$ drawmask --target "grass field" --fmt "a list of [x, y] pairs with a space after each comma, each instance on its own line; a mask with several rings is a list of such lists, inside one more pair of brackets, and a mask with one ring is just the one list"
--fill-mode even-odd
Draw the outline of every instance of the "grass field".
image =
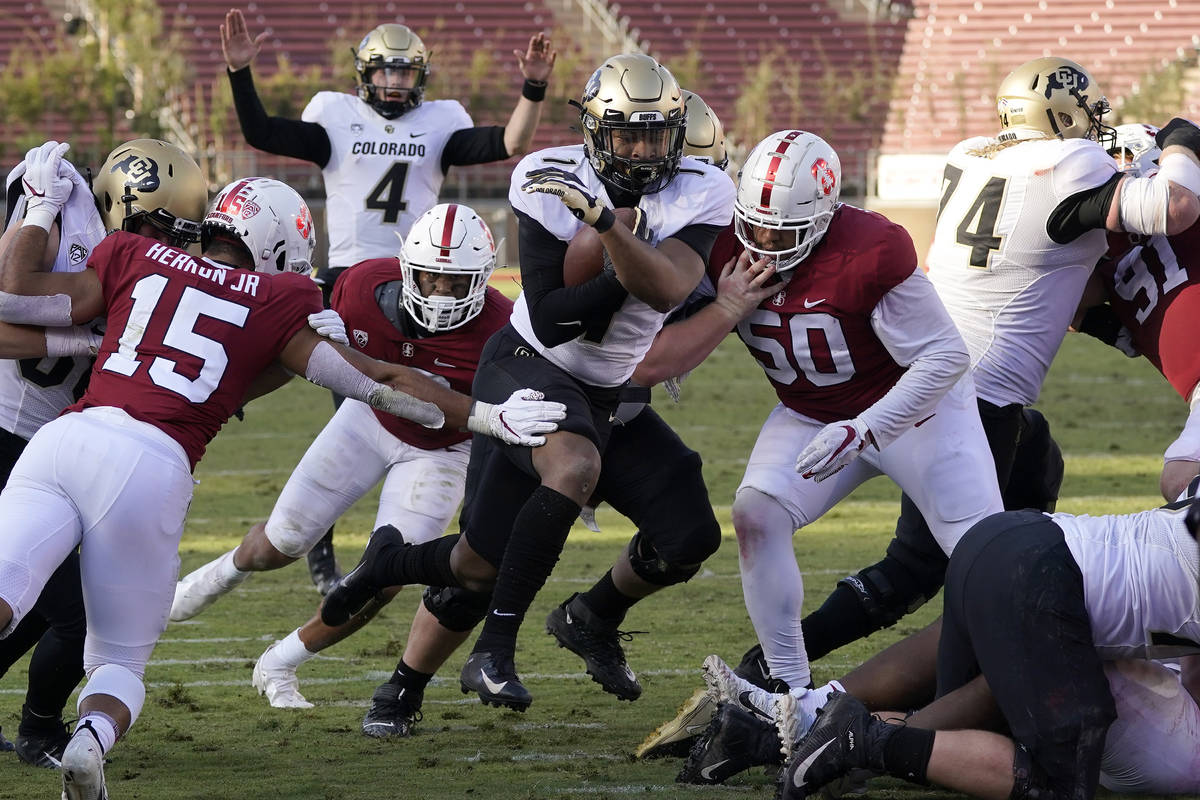
[[[775, 399], [761, 372], [738, 342], [729, 339], [686, 383], [681, 405], [656, 395], [656, 407], [704, 457], [711, 495], [726, 533], [722, 548], [691, 583], [656, 595], [634, 608], [625, 627], [642, 632], [625, 649], [646, 690], [635, 704], [619, 703], [583, 675], [580, 662], [543, 632], [542, 620], [553, 606], [603, 573], [633, 531], [607, 508], [600, 511], [601, 534], [576, 526], [552, 580], [535, 602], [520, 639], [517, 666], [536, 700], [526, 715], [484, 707], [459, 692], [456, 678], [466, 652], [454, 659], [426, 693], [424, 720], [413, 739], [382, 742], [360, 736], [359, 725], [371, 691], [390, 673], [400, 653], [418, 592], [406, 590], [371, 626], [301, 669], [301, 688], [317, 708], [301, 711], [272, 709], [250, 687], [251, 666], [264, 647], [307, 619], [319, 600], [302, 565], [255, 577], [198, 618], [169, 627], [147, 671], [149, 691], [143, 716], [129, 737], [111, 752], [107, 783], [113, 799], [252, 798], [622, 798], [630, 796], [705, 798], [771, 797], [773, 778], [757, 771], [740, 775], [721, 788], [674, 785], [678, 760], [633, 761], [630, 752], [701, 682], [697, 668], [709, 652], [736, 660], [753, 639], [742, 598], [728, 507], [757, 430]], [[1067, 474], [1059, 510], [1096, 513], [1140, 510], [1157, 504], [1160, 455], [1182, 424], [1188, 409], [1146, 362], [1130, 360], [1084, 337], [1067, 337], [1040, 402], [1066, 454]], [[331, 412], [328, 392], [297, 383], [248, 407], [244, 423], [233, 421], [212, 445], [201, 466], [182, 553], [184, 572], [235, 545], [250, 524], [264, 518], [290, 470]], [[896, 489], [883, 479], [871, 482], [794, 540], [811, 608], [821, 601], [839, 577], [877, 560], [888, 539], [898, 509]], [[940, 603], [935, 601], [888, 631], [831, 655], [814, 666], [818, 681], [839, 675], [882, 646], [930, 621]], [[22, 766], [9, 754], [0, 758], [0, 798], [58, 798], [58, 775]], [[373, 498], [366, 498], [339, 523], [337, 543], [344, 567], [355, 562], [374, 518]], [[24, 661], [0, 681], [0, 726], [13, 735], [24, 691]], [[872, 783], [874, 797], [912, 798], [933, 795], [882, 778]]]

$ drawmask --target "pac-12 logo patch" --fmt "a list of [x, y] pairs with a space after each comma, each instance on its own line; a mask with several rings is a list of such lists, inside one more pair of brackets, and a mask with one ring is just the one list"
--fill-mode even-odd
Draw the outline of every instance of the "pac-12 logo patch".
[[71, 266], [75, 266], [85, 261], [89, 253], [89, 249], [78, 243], [72, 243], [69, 249], [68, 256], [68, 261]]
[[368, 333], [360, 329], [353, 329], [353, 338], [360, 348], [365, 348], [368, 342]]

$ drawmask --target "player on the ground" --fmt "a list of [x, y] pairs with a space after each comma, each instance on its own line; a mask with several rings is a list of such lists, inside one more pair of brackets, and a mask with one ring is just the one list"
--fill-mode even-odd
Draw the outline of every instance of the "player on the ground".
[[[314, 95], [298, 120], [267, 115], [255, 90], [250, 67], [268, 33], [250, 37], [241, 9], [230, 9], [221, 28], [222, 47], [239, 122], [248, 144], [267, 152], [312, 162], [322, 170], [327, 197], [326, 216], [329, 244], [327, 266], [317, 275], [327, 307], [336, 278], [345, 270], [368, 259], [392, 257], [417, 218], [435, 205], [448, 168], [502, 160], [528, 152], [540, 118], [547, 84], [557, 54], [543, 33], [532, 35], [526, 52], [514, 51], [525, 83], [506, 126], [476, 126], [458, 100], [424, 100], [424, 91], [431, 67], [431, 54], [423, 41], [405, 24], [383, 23], [366, 34], [354, 52], [356, 92], [324, 91]], [[332, 533], [308, 553], [310, 574], [323, 595], [340, 576], [333, 554]]]
[[[206, 256], [199, 260], [167, 244], [123, 231], [109, 236], [91, 254], [84, 272], [63, 274], [37, 272], [34, 265], [46, 246], [47, 230], [72, 187], [60, 162], [67, 145], [44, 148], [28, 166], [24, 180], [40, 201], [29, 212], [0, 273], [0, 320], [26, 324], [69, 325], [107, 313], [108, 327], [84, 398], [33, 436], [0, 497], [4, 534], [0, 539], [0, 561], [16, 579], [0, 587], [0, 631], [7, 636], [29, 610], [53, 570], [78, 545], [88, 628], [83, 662], [89, 680], [79, 695], [80, 720], [61, 758], [64, 799], [104, 797], [103, 755], [136, 720], [144, 700], [143, 669], [166, 622], [178, 567], [177, 548], [193, 486], [191, 471], [209, 441], [255, 387], [253, 382], [276, 363], [313, 381], [435, 427], [448, 421], [437, 406], [403, 390], [442, 400], [448, 391], [411, 369], [379, 362], [321, 338], [306, 325], [306, 316], [321, 309], [319, 291], [308, 277], [314, 234], [307, 208], [295, 192], [274, 180], [245, 179], [226, 186], [199, 230]], [[266, 249], [246, 237], [245, 221], [261, 214], [276, 218]], [[176, 234], [196, 233], [198, 221], [173, 219]]]
[[[524, 710], [533, 698], [518, 679], [513, 661], [516, 634], [531, 601], [556, 563], [571, 525], [595, 489], [620, 392], [661, 327], [668, 312], [684, 300], [699, 281], [713, 242], [730, 217], [733, 185], [715, 168], [692, 160], [680, 167], [686, 113], [680, 88], [668, 71], [648, 56], [624, 55], [610, 58], [591, 76], [580, 103], [585, 145], [550, 149], [528, 157], [517, 167], [509, 197], [519, 221], [523, 287], [510, 324], [490, 340], [474, 385], [475, 396], [486, 399], [518, 380], [568, 404], [568, 416], [543, 447], [531, 452], [483, 440], [472, 449], [462, 535], [412, 547], [397, 547], [398, 532], [386, 527], [375, 532], [361, 565], [330, 593], [322, 610], [324, 620], [337, 624], [361, 607], [382, 586], [416, 582], [494, 592], [482, 632], [460, 675], [463, 688], [491, 703]], [[623, 562], [630, 583], [613, 574], [614, 591], [629, 605], [644, 591], [688, 579], [719, 542], [719, 534], [704, 524], [669, 540], [639, 542], [635, 557]], [[594, 227], [612, 266], [578, 286], [564, 286], [564, 261], [568, 244], [585, 225]], [[613, 207], [636, 209], [633, 229], [616, 223]], [[621, 499], [605, 495], [619, 509]]]
[[[782, 784], [783, 798], [803, 798], [854, 768], [892, 775], [920, 784], [933, 783], [984, 798], [1056, 798], [1087, 800], [1094, 796], [1105, 757], [1107, 735], [1118, 713], [1109, 681], [1121, 679], [1105, 672], [1105, 659], [1166, 657], [1200, 653], [1200, 559], [1194, 532], [1184, 522], [1200, 509], [1192, 500], [1132, 515], [1088, 517], [1020, 511], [998, 514], [973, 527], [956, 547], [946, 574], [945, 612], [937, 658], [938, 699], [920, 714], [930, 714], [984, 687], [990, 692], [1010, 734], [1005, 736], [972, 724], [936, 732], [899, 713], [896, 725], [874, 718], [852, 694], [834, 693], [807, 735], [797, 743]], [[1133, 726], [1164, 746], [1154, 760], [1180, 755], [1183, 763], [1151, 768], [1157, 791], [1196, 791], [1198, 770], [1197, 749], [1180, 753], [1172, 739], [1195, 738], [1196, 712], [1190, 712], [1190, 729], [1168, 733], [1162, 723]], [[1144, 768], [1144, 753], [1116, 752], [1108, 765]], [[1111, 785], [1133, 789], [1128, 775], [1113, 775]], [[1164, 705], [1157, 703], [1141, 711], [1157, 712]]]

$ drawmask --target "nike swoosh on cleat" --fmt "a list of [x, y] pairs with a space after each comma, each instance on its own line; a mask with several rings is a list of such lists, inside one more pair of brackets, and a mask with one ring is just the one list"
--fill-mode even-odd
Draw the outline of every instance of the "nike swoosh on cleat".
[[706, 780], [715, 780], [712, 774], [712, 772], [729, 761], [729, 759], [725, 759], [717, 763], [701, 769], [699, 774]]
[[694, 735], [698, 735], [704, 731], [708, 726], [708, 722], [703, 724], [693, 724], [684, 726], [684, 730], [688, 733]]
[[836, 739], [831, 739], [824, 744], [801, 762], [793, 774], [792, 782], [795, 787], [801, 789], [805, 787], [805, 782], [804, 777], [808, 770], [822, 753], [826, 749], [836, 741]]
[[497, 684], [489, 678], [486, 673], [481, 668], [480, 672], [483, 682], [488, 690], [493, 694], [499, 694], [508, 685], [508, 680]]
[[774, 722], [774, 717], [763, 713], [750, 699], [751, 691], [742, 691], [738, 697], [739, 703], [742, 707], [760, 719], [770, 722]]

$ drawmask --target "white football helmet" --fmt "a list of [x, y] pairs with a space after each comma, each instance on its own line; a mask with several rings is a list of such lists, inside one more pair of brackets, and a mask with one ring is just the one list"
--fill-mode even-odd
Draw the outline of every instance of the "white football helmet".
[[[840, 160], [831, 146], [815, 134], [797, 130], [784, 130], [772, 134], [757, 145], [748, 157], [739, 175], [735, 207], [735, 233], [747, 250], [756, 257], [773, 256], [777, 274], [792, 269], [811, 253], [826, 231], [837, 207], [841, 182]], [[787, 238], [767, 249], [755, 240], [754, 228], [774, 229], [782, 232]]]
[[1141, 176], [1148, 175], [1157, 169], [1157, 162], [1162, 153], [1155, 140], [1159, 130], [1156, 126], [1142, 123], [1129, 123], [1116, 126], [1115, 131], [1116, 136], [1114, 145], [1108, 149], [1109, 154], [1119, 161], [1120, 169]]
[[[439, 204], [423, 214], [414, 224], [400, 251], [399, 257], [403, 278], [401, 306], [416, 322], [431, 332], [441, 332], [461, 327], [479, 314], [484, 307], [488, 280], [495, 267], [496, 248], [490, 228], [472, 208], [461, 204]], [[425, 295], [420, 288], [418, 272], [437, 273], [471, 278], [465, 296]]]
[[236, 237], [249, 251], [256, 271], [270, 273], [291, 272], [307, 274], [311, 272], [316, 239], [315, 227], [306, 203], [292, 188], [277, 180], [259, 177], [251, 177], [233, 181], [219, 192], [201, 226], [201, 247], [206, 250], [215, 231], [225, 231]]

